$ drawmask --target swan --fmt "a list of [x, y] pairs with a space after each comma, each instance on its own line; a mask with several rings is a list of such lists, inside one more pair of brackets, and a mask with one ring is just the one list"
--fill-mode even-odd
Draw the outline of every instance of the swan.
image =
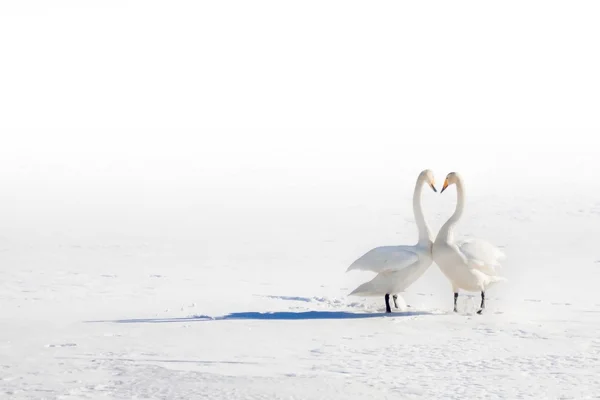
[[458, 289], [481, 293], [481, 305], [477, 313], [481, 314], [485, 307], [485, 290], [499, 281], [506, 281], [506, 279], [498, 275], [496, 269], [501, 266], [500, 261], [505, 258], [504, 253], [494, 245], [484, 240], [475, 238], [456, 241], [454, 237], [454, 227], [463, 215], [465, 198], [464, 186], [461, 176], [455, 172], [451, 172], [446, 176], [440, 195], [451, 185], [456, 185], [457, 203], [454, 213], [441, 228], [433, 245], [433, 259], [442, 272], [451, 283], [454, 295], [454, 312], [457, 312]]
[[384, 295], [386, 309], [386, 313], [392, 313], [389, 301], [390, 294], [393, 294], [394, 305], [397, 309], [397, 293], [402, 292], [419, 278], [432, 263], [432, 249], [433, 239], [423, 214], [421, 202], [421, 196], [422, 188], [426, 183], [436, 192], [434, 177], [432, 172], [427, 169], [421, 172], [417, 178], [413, 196], [413, 210], [418, 230], [419, 238], [416, 245], [387, 246], [377, 247], [369, 251], [352, 263], [348, 268], [346, 272], [353, 270], [373, 271], [377, 274], [372, 280], [361, 285], [351, 292], [348, 296], [377, 296]]

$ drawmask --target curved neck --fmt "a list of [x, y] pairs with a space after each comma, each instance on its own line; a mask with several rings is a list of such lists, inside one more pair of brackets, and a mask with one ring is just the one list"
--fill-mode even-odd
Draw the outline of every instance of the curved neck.
[[421, 180], [418, 180], [416, 184], [413, 196], [413, 211], [418, 230], [419, 238], [419, 243], [427, 243], [432, 241], [431, 233], [429, 228], [424, 217], [421, 202], [421, 198], [423, 183]]
[[444, 235], [448, 241], [453, 241], [453, 229], [456, 224], [462, 216], [464, 209], [464, 203], [465, 199], [464, 188], [462, 181], [458, 180], [456, 183], [457, 202], [455, 210], [452, 216], [448, 220], [442, 227], [439, 234]]

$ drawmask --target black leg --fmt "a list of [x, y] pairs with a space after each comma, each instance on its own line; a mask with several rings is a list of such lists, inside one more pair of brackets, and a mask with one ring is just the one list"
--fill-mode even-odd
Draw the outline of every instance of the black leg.
[[396, 310], [397, 308], [398, 310], [397, 299], [398, 296], [397, 295], [393, 295], [393, 299]]
[[482, 314], [482, 312], [485, 307], [485, 293], [483, 290], [481, 293], [481, 307], [479, 311], [476, 313], [481, 314]]
[[455, 292], [454, 295], [454, 307], [453, 311], [456, 312], [457, 312], [457, 306], [458, 292]]
[[386, 309], [386, 313], [391, 313], [391, 308], [389, 302], [389, 296], [390, 298], [389, 294], [386, 294], [385, 297]]

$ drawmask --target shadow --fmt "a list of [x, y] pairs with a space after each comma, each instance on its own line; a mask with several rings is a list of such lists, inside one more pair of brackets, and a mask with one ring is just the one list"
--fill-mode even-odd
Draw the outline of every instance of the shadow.
[[314, 300], [312, 298], [296, 296], [282, 296], [268, 295], [266, 296], [261, 296], [267, 298], [279, 300], [293, 301], [306, 302], [310, 302]]
[[383, 318], [390, 318], [429, 315], [434, 315], [428, 312], [394, 312], [390, 314], [382, 313], [358, 313], [342, 311], [321, 311], [289, 312], [245, 312], [233, 313], [222, 316], [212, 317], [204, 315], [200, 315], [188, 317], [170, 318], [154, 318], [126, 319], [107, 321], [85, 321], [88, 322], [102, 322], [125, 323], [175, 323], [217, 321], [238, 320], [331, 320], [352, 319]]

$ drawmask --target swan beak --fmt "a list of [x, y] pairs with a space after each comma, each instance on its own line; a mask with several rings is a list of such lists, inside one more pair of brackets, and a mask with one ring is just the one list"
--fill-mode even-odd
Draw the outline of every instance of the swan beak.
[[449, 186], [447, 178], [444, 182], [443, 188], [442, 189], [440, 193], [443, 193], [445, 189]]
[[431, 187], [433, 191], [437, 193], [437, 189], [435, 187], [433, 183], [430, 183], [430, 187]]

